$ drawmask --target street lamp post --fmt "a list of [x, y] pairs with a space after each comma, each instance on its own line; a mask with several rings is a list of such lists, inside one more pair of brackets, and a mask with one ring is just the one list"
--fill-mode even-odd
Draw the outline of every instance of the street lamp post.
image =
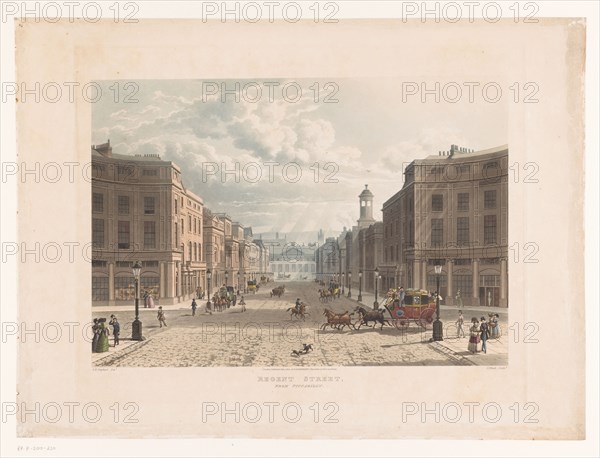
[[237, 276], [237, 291], [241, 290], [240, 289], [240, 279], [241, 273], [242, 272], [238, 271]]
[[206, 273], [207, 279], [207, 290], [208, 296], [207, 307], [210, 311], [212, 306], [211, 301], [211, 284], [212, 272], [209, 268]]
[[442, 265], [435, 265], [436, 283], [436, 319], [433, 323], [433, 341], [443, 341], [443, 326], [440, 320], [440, 298], [439, 289], [440, 277], [442, 269]]
[[362, 270], [359, 270], [359, 287], [358, 302], [362, 302], [362, 277], [363, 273]]
[[352, 275], [350, 270], [348, 273], [348, 293], [347, 297], [350, 298], [351, 298], [351, 288], [352, 284], [351, 279]]
[[378, 290], [379, 274], [379, 270], [377, 267], [375, 270], [375, 295], [374, 308], [377, 309], [379, 305], [378, 300]]
[[396, 265], [395, 270], [394, 285], [394, 289], [398, 289], [398, 273], [399, 267], [400, 266]]
[[345, 272], [342, 272], [342, 276], [341, 281], [342, 285], [342, 289], [341, 293], [344, 294], [345, 294], [345, 289], [344, 291], [345, 283], [345, 278], [346, 280]]
[[227, 287], [228, 282], [228, 278], [229, 274], [228, 271], [225, 271], [225, 286]]
[[142, 267], [139, 261], [136, 261], [132, 268], [133, 273], [135, 280], [135, 319], [132, 324], [132, 340], [139, 341], [144, 340], [142, 334], [142, 324], [139, 318], [139, 282], [141, 270]]

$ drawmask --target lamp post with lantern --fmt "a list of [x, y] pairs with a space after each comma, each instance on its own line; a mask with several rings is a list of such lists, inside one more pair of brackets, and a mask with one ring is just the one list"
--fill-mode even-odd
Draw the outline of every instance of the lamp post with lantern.
[[440, 277], [442, 270], [442, 265], [435, 265], [436, 283], [436, 318], [433, 324], [433, 341], [443, 341], [443, 326], [440, 320], [440, 296], [439, 291]]
[[142, 333], [142, 324], [139, 318], [139, 283], [142, 265], [139, 261], [136, 261], [133, 266], [132, 269], [135, 281], [135, 318], [132, 324], [132, 340], [139, 341], [144, 340]]
[[375, 295], [374, 308], [377, 309], [379, 305], [378, 300], [378, 285], [380, 276], [379, 275], [379, 270], [376, 266], [375, 271]]
[[362, 270], [359, 270], [359, 290], [358, 299], [357, 297], [358, 302], [362, 302], [362, 278], [363, 274]]
[[211, 301], [211, 286], [212, 272], [209, 268], [206, 273], [207, 281], [207, 290], [208, 296], [207, 307], [210, 311], [212, 306]]
[[348, 292], [347, 297], [350, 298], [351, 298], [351, 288], [352, 284], [351, 279], [352, 275], [350, 270], [348, 273]]

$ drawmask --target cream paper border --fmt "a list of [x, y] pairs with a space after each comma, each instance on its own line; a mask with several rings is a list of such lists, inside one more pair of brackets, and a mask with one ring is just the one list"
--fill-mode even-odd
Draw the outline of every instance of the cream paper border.
[[[387, 20], [344, 20], [337, 24], [226, 24], [186, 20], [148, 20], [125, 26], [107, 21], [99, 23], [18, 24], [16, 37], [18, 81], [84, 82], [102, 80], [288, 77], [292, 78], [395, 77], [503, 81], [535, 81], [541, 87], [540, 104], [511, 104], [509, 130], [510, 162], [538, 162], [541, 176], [539, 187], [510, 186], [509, 244], [535, 242], [540, 246], [537, 265], [514, 263], [509, 271], [510, 323], [537, 322], [539, 343], [512, 343], [509, 348], [509, 367], [495, 370], [479, 367], [402, 367], [336, 368], [334, 373], [344, 382], [316, 391], [275, 391], [256, 382], [258, 376], [272, 373], [261, 368], [122, 369], [105, 371], [91, 369], [89, 344], [47, 343], [19, 346], [18, 402], [98, 402], [105, 414], [97, 424], [77, 420], [72, 424], [20, 423], [19, 437], [178, 437], [402, 439], [433, 438], [490, 439], [583, 439], [585, 429], [584, 308], [562, 298], [583, 298], [583, 75], [585, 23], [577, 19], [543, 20], [538, 25], [510, 23], [436, 24]], [[18, 285], [19, 321], [88, 323], [90, 315], [90, 265], [78, 256], [74, 262], [20, 264]], [[89, 163], [91, 108], [79, 96], [75, 104], [17, 104], [19, 162], [45, 161]], [[19, 239], [24, 241], [89, 243], [90, 235], [90, 185], [84, 179], [71, 183], [19, 185]], [[276, 422], [270, 425], [202, 423], [201, 402], [297, 402], [303, 406], [336, 401], [340, 408], [338, 424]], [[496, 402], [503, 411], [498, 423], [482, 421], [480, 413], [472, 423], [401, 421], [401, 402], [432, 403]], [[140, 404], [139, 424], [115, 424], [107, 413], [114, 402]], [[539, 405], [535, 423], [515, 422], [510, 407], [518, 403]], [[284, 375], [296, 375], [297, 369], [280, 372]]]

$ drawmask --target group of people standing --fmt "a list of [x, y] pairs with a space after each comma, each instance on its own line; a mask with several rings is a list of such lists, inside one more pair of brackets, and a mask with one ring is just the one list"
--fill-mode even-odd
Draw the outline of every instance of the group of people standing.
[[[474, 354], [480, 351], [487, 354], [487, 340], [500, 338], [501, 332], [499, 318], [499, 314], [489, 314], [489, 321], [486, 321], [486, 318], [482, 316], [479, 320], [475, 317], [471, 317], [471, 325], [469, 329], [469, 334], [468, 351]], [[459, 316], [456, 322], [458, 338], [465, 337], [465, 333], [463, 329], [464, 319], [461, 309], [459, 312]], [[479, 349], [479, 345], [481, 342], [481, 349]]]
[[155, 306], [154, 296], [146, 291], [145, 291], [143, 296], [144, 302], [144, 308], [154, 308]]
[[[109, 349], [109, 341], [108, 337], [111, 333], [106, 325], [106, 318], [94, 318], [92, 328], [93, 333], [92, 344], [92, 352], [95, 353], [107, 352]], [[120, 334], [120, 325], [115, 315], [111, 315], [111, 318], [108, 324], [113, 327], [114, 346], [119, 345], [120, 342], [119, 338]]]

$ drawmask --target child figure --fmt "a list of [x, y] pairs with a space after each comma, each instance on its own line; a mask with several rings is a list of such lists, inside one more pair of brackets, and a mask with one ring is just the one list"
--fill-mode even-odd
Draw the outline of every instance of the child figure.
[[245, 304], [246, 306], [246, 304], [244, 300], [244, 296], [241, 296], [241, 300], [240, 300], [239, 304], [241, 307], [241, 312], [245, 312], [246, 310]]

